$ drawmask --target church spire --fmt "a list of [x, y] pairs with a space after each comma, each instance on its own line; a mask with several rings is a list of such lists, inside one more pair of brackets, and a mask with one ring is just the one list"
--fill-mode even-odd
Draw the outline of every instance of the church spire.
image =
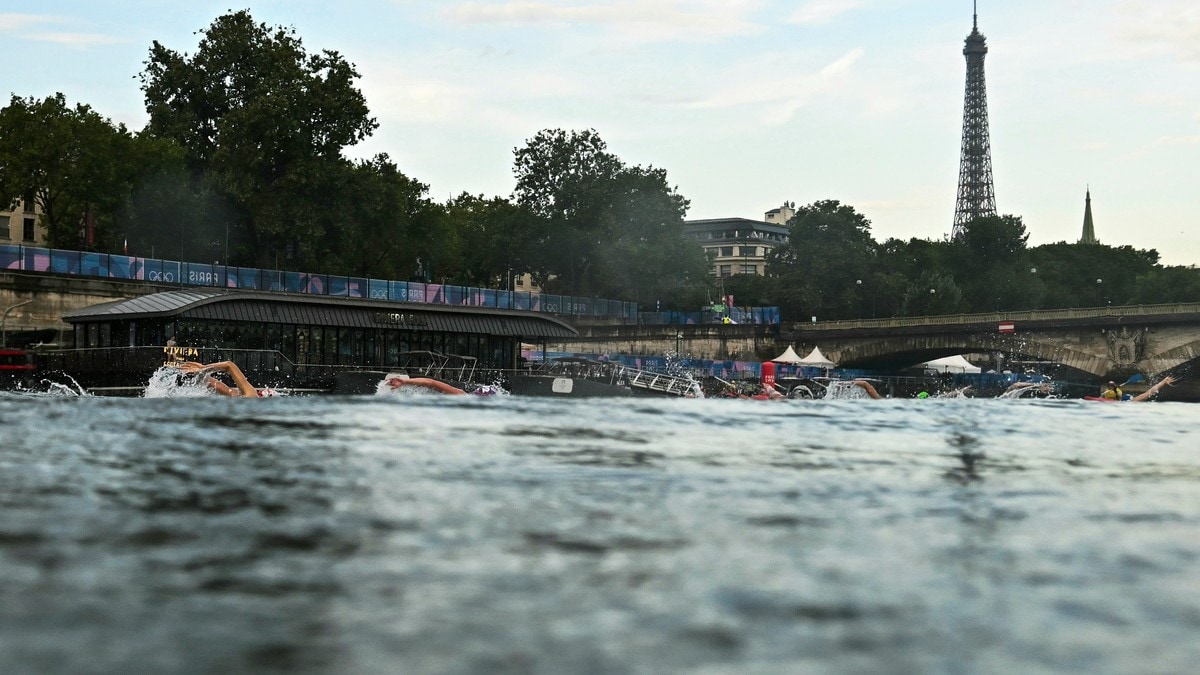
[[1090, 190], [1090, 185], [1086, 191], [1085, 210], [1082, 235], [1079, 244], [1097, 244], [1099, 243], [1095, 236], [1091, 205]]

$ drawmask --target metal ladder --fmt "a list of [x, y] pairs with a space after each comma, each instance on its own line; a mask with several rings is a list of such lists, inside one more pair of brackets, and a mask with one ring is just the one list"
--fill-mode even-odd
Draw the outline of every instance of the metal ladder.
[[695, 392], [695, 384], [692, 379], [653, 372], [627, 368], [626, 372], [629, 377], [628, 381], [631, 387], [677, 396], [685, 396]]

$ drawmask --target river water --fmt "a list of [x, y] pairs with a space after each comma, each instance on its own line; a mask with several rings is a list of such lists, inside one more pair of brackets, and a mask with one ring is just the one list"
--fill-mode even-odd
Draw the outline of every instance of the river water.
[[1200, 456], [1195, 439], [1200, 407], [1181, 403], [1104, 404], [1062, 400], [584, 400], [440, 396], [286, 397], [249, 401], [201, 396], [151, 399], [0, 395], [0, 661], [8, 672], [667, 673], [1192, 672], [1200, 657]]

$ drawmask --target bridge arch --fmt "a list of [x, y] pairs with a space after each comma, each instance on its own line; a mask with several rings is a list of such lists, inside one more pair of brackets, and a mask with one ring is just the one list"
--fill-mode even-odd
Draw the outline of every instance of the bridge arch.
[[1099, 378], [1107, 376], [1112, 369], [1109, 361], [1092, 353], [1056, 342], [1029, 336], [979, 335], [944, 333], [906, 336], [903, 340], [881, 339], [840, 340], [837, 349], [829, 348], [829, 354], [841, 367], [886, 370], [899, 370], [926, 361], [956, 354], [1001, 352], [1010, 357], [1019, 357], [1052, 363], [1083, 376]]
[[798, 323], [782, 329], [780, 339], [797, 342], [797, 348], [818, 346], [845, 368], [896, 370], [938, 357], [960, 353], [996, 353], [1053, 364], [1056, 377], [1091, 379], [1114, 379], [1139, 373], [1151, 379], [1166, 374], [1181, 375], [1200, 365], [1200, 303], [1120, 306], [877, 319]]

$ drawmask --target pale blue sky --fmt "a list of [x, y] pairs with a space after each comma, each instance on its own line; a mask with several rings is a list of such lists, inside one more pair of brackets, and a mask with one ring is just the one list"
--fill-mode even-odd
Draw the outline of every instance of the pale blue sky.
[[[309, 51], [336, 49], [361, 70], [361, 86], [381, 128], [351, 156], [387, 152], [408, 175], [430, 185], [430, 196], [440, 202], [460, 193], [508, 196], [512, 189], [512, 151], [543, 128], [594, 129], [626, 163], [662, 167], [691, 205], [688, 218], [757, 217], [783, 203], [838, 199], [869, 217], [875, 238], [940, 238], [951, 231], [958, 169], [965, 63], [961, 50], [971, 26], [971, 0], [514, 0], [166, 1], [0, 0], [0, 42], [4, 49], [3, 93], [40, 97], [60, 92], [138, 130], [146, 119], [137, 79], [153, 39], [177, 51], [194, 52], [198, 32], [226, 10], [248, 8], [258, 21], [294, 27]], [[1107, 244], [1158, 249], [1166, 264], [1200, 264], [1200, 2], [1181, 0], [980, 0], [978, 22], [990, 49], [986, 64], [995, 187], [999, 212], [1023, 216], [1034, 245], [1080, 238], [1086, 188], [1091, 186], [1097, 238]]]

